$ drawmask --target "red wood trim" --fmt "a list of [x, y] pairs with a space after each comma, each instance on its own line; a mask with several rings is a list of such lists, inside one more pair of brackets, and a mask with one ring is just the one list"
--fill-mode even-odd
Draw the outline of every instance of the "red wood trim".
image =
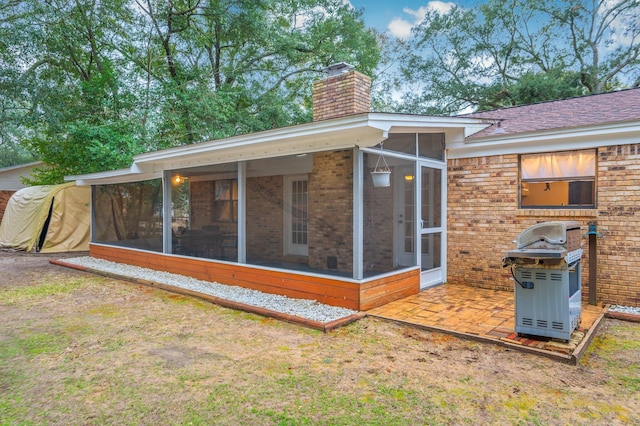
[[405, 272], [375, 280], [369, 281], [362, 284], [360, 292], [360, 310], [365, 311], [420, 292], [420, 269], [414, 270]]
[[208, 260], [169, 255], [114, 246], [96, 245], [90, 244], [90, 256], [101, 259], [189, 276], [198, 279], [258, 290], [267, 293], [284, 295], [293, 298], [316, 300], [320, 303], [364, 311], [419, 292], [420, 271], [418, 269], [360, 283], [342, 280], [338, 278], [308, 276], [294, 272], [277, 271], [246, 265], [225, 263]]

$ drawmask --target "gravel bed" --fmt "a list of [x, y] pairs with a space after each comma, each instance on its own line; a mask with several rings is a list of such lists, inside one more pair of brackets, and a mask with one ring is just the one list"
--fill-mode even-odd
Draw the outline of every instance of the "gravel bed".
[[60, 261], [100, 271], [154, 282], [190, 290], [223, 299], [311, 320], [326, 323], [358, 313], [354, 310], [326, 305], [313, 300], [295, 299], [284, 296], [265, 293], [245, 288], [200, 280], [186, 276], [102, 260], [86, 256], [82, 257], [60, 259]]
[[609, 311], [618, 312], [627, 314], [638, 315], [640, 316], [640, 307], [634, 307], [618, 305], [613, 305], [609, 307]]

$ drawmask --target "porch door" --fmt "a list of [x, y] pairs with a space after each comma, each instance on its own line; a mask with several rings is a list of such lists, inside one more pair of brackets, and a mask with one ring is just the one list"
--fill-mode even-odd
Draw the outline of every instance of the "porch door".
[[416, 265], [416, 214], [415, 193], [414, 189], [415, 183], [415, 166], [405, 166], [403, 167], [395, 167], [394, 172], [394, 216], [396, 219], [396, 227], [394, 233], [394, 251], [395, 255], [394, 266], [411, 266]]
[[444, 175], [444, 164], [421, 162], [418, 183], [418, 221], [419, 255], [421, 270], [421, 289], [444, 282], [445, 277], [444, 264], [446, 253], [445, 223], [446, 189]]

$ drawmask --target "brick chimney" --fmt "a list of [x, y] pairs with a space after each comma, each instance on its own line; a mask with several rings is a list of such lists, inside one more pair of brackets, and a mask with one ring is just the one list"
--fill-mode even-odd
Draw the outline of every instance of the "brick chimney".
[[353, 66], [343, 62], [326, 67], [323, 71], [327, 77], [321, 80], [315, 81], [313, 85], [313, 122], [362, 113], [370, 112], [370, 96], [371, 78], [354, 70]]

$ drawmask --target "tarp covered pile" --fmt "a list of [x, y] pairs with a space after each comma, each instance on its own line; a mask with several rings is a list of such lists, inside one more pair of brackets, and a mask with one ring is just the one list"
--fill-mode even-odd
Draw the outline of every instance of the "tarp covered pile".
[[79, 187], [72, 183], [53, 185], [35, 186], [22, 189], [13, 194], [7, 205], [0, 227], [0, 247], [28, 251], [48, 252], [49, 253], [79, 251], [87, 251], [90, 239], [90, 204], [91, 190], [87, 187]]

